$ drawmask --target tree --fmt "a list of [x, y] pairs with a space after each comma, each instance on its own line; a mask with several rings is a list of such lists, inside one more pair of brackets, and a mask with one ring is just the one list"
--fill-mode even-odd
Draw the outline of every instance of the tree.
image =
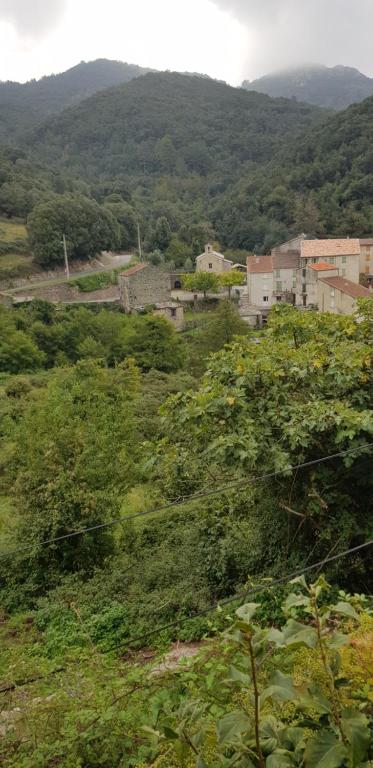
[[[312, 313], [300, 313], [291, 306], [276, 310], [270, 318], [268, 330], [258, 345], [245, 338], [209, 358], [208, 371], [198, 390], [175, 398], [169, 404], [164, 426], [166, 438], [160, 451], [159, 476], [171, 496], [176, 496], [187, 487], [190, 493], [204, 487], [212, 477], [249, 478], [311, 461], [352, 448], [363, 448], [371, 443], [372, 427], [372, 349], [369, 326], [352, 318]], [[373, 478], [368, 469], [371, 458], [369, 450], [360, 450], [356, 454], [308, 467], [297, 473], [284, 474], [254, 489], [244, 506], [254, 526], [261, 509], [264, 520], [270, 507], [272, 522], [266, 521], [256, 558], [256, 568], [259, 573], [265, 557], [268, 568], [274, 567], [278, 558], [285, 556], [300, 564], [313, 546], [317, 560], [325, 556], [338, 536], [342, 548], [369, 537], [370, 500], [373, 490]], [[363, 556], [351, 566], [349, 577], [357, 585], [365, 567]], [[197, 455], [199, 474], [192, 469]], [[341, 580], [345, 578], [345, 567], [339, 571]]]
[[40, 264], [45, 265], [62, 264], [64, 260], [62, 245], [62, 235], [66, 234], [67, 248], [70, 259], [86, 259], [94, 256], [102, 250], [118, 248], [120, 237], [119, 225], [110, 210], [100, 206], [96, 202], [80, 196], [53, 196], [50, 201], [36, 206], [28, 218], [27, 226], [31, 247], [36, 261]]
[[[121, 200], [110, 200], [105, 201], [104, 208], [110, 212], [119, 225], [119, 247], [125, 249], [133, 247], [137, 242], [137, 224], [136, 215], [133, 207], [126, 202]], [[112, 197], [117, 197], [113, 195]]]
[[135, 318], [132, 330], [129, 330], [126, 344], [127, 354], [133, 356], [140, 368], [146, 371], [153, 369], [170, 373], [177, 371], [183, 365], [184, 354], [182, 342], [173, 325], [166, 318], [149, 315], [144, 317]]
[[228, 293], [230, 299], [232, 287], [239, 286], [243, 285], [246, 279], [246, 275], [236, 269], [233, 269], [228, 271], [224, 272], [219, 275], [219, 282], [220, 286], [224, 288], [228, 288]]
[[163, 216], [157, 219], [154, 232], [153, 239], [153, 245], [154, 249], [158, 249], [163, 252], [166, 251], [170, 243], [172, 235], [170, 226], [167, 218]]
[[[138, 379], [135, 367], [131, 363], [109, 370], [90, 360], [82, 361], [73, 369], [55, 371], [46, 388], [29, 405], [16, 433], [15, 456], [18, 468], [15, 486], [19, 512], [16, 539], [20, 545], [27, 539], [31, 547], [28, 557], [27, 580], [39, 590], [49, 586], [55, 574], [76, 571], [89, 571], [113, 551], [114, 541], [111, 530], [104, 527], [90, 534], [64, 539], [54, 547], [45, 548], [43, 542], [47, 539], [65, 535], [72, 531], [102, 523], [118, 515], [122, 495], [136, 477], [135, 438], [133, 412], [138, 384]], [[18, 579], [23, 580], [21, 567]]]
[[201, 334], [201, 344], [206, 353], [215, 352], [221, 349], [224, 345], [232, 342], [236, 336], [246, 336], [248, 333], [248, 325], [239, 315], [235, 306], [228, 300], [224, 300], [219, 303], [217, 310], [211, 313], [211, 317], [207, 323], [206, 327]]
[[173, 261], [176, 267], [184, 267], [188, 259], [190, 260], [192, 256], [192, 249], [177, 237], [172, 237], [168, 247], [165, 254], [167, 261]]
[[188, 291], [195, 292], [203, 292], [205, 298], [207, 297], [207, 293], [210, 292], [217, 293], [219, 288], [219, 283], [218, 276], [214, 273], [200, 271], [192, 274], [183, 276], [182, 281], [183, 288]]

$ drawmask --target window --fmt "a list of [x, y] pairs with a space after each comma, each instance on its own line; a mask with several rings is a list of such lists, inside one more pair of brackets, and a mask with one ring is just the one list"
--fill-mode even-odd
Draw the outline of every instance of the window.
[[213, 266], [212, 263], [209, 263], [209, 269], [211, 270]]
[[293, 270], [293, 279], [295, 280], [297, 276], [297, 270]]
[[263, 296], [263, 300], [264, 304], [266, 302], [268, 302], [269, 298], [268, 296]]
[[171, 308], [171, 317], [174, 318], [176, 317], [176, 308]]
[[342, 276], [345, 277], [346, 275], [346, 269], [342, 269]]
[[305, 278], [306, 278], [306, 269], [303, 269], [302, 272], [302, 277]]
[[277, 302], [281, 302], [282, 298], [281, 294], [280, 296], [279, 294], [277, 297], [276, 295], [276, 300]]
[[330, 295], [333, 299], [335, 296], [335, 292], [333, 288], [330, 292]]
[[365, 257], [366, 261], [370, 261], [370, 254], [371, 253], [367, 252]]
[[347, 258], [344, 254], [344, 256], [342, 256], [342, 263], [343, 263], [345, 264], [347, 260]]
[[302, 293], [306, 294], [307, 292], [307, 287], [305, 283], [303, 284], [302, 285]]
[[277, 281], [276, 284], [276, 292], [281, 293], [282, 291], [282, 283], [281, 281]]
[[314, 257], [313, 259], [312, 257], [312, 263], [314, 264], [318, 263], [318, 258]]
[[276, 269], [276, 278], [280, 278], [281, 276], [281, 271], [280, 269]]
[[329, 257], [329, 260], [328, 258], [329, 263], [334, 264], [336, 263], [336, 258], [334, 257]]

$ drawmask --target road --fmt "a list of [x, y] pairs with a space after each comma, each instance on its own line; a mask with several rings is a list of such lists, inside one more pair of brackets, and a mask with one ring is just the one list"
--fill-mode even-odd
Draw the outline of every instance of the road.
[[65, 275], [59, 278], [51, 278], [47, 280], [31, 280], [23, 285], [15, 288], [7, 288], [6, 292], [11, 294], [18, 293], [24, 293], [35, 288], [51, 287], [68, 282], [72, 280], [102, 273], [103, 272], [108, 272], [119, 267], [123, 267], [128, 265], [133, 257], [132, 254], [122, 254], [124, 255], [112, 257], [112, 263], [103, 266], [99, 268], [83, 270], [74, 272], [70, 272], [70, 276], [69, 278]]

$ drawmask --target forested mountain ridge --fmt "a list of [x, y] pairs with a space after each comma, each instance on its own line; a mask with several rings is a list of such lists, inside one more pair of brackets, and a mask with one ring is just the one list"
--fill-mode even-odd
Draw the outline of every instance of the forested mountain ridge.
[[361, 103], [350, 106], [347, 110], [331, 116], [322, 124], [313, 126], [296, 141], [284, 142], [280, 153], [266, 166], [265, 173], [257, 171], [250, 175], [243, 175], [238, 183], [215, 208], [212, 217], [219, 237], [223, 237], [227, 245], [248, 248], [261, 244], [266, 234], [277, 232], [283, 236], [300, 231], [306, 231], [313, 236], [353, 236], [372, 235], [373, 228], [373, 96]]
[[25, 83], [20, 83], [8, 81], [0, 83], [0, 141], [14, 141], [14, 135], [19, 133], [31, 126], [38, 124], [49, 115], [62, 111], [66, 107], [73, 105], [103, 89], [127, 82], [146, 73], [149, 69], [132, 64], [104, 59], [99, 59], [89, 62], [82, 62], [62, 73], [45, 76], [38, 80], [31, 80]]
[[373, 94], [373, 79], [366, 76], [354, 68], [339, 65], [331, 68], [320, 65], [310, 65], [279, 72], [271, 73], [251, 82], [246, 80], [242, 83], [242, 87], [248, 90], [267, 94], [272, 97], [283, 97], [297, 100], [327, 108], [339, 110], [346, 108], [353, 103], [362, 101]]
[[244, 163], [258, 163], [269, 159], [287, 135], [297, 136], [314, 119], [323, 114], [315, 108], [282, 100], [272, 100], [262, 95], [249, 93], [209, 79], [173, 73], [151, 73], [127, 84], [101, 92], [59, 115], [44, 122], [29, 138], [32, 150], [40, 159], [59, 163], [86, 176], [104, 176], [121, 173], [139, 177], [159, 176], [169, 173], [180, 176], [193, 172], [204, 175], [218, 170], [221, 184], [223, 174], [230, 174]]

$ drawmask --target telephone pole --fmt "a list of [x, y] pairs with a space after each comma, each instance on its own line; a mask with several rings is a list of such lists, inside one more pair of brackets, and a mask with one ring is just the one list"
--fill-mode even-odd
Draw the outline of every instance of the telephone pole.
[[69, 267], [67, 250], [65, 234], [63, 234], [63, 238], [62, 240], [64, 251], [65, 269], [67, 277], [70, 278], [70, 274]]
[[138, 246], [139, 258], [141, 262], [142, 260], [142, 253], [141, 242], [140, 231], [140, 227], [139, 223], [137, 223], [137, 228], [138, 242]]

